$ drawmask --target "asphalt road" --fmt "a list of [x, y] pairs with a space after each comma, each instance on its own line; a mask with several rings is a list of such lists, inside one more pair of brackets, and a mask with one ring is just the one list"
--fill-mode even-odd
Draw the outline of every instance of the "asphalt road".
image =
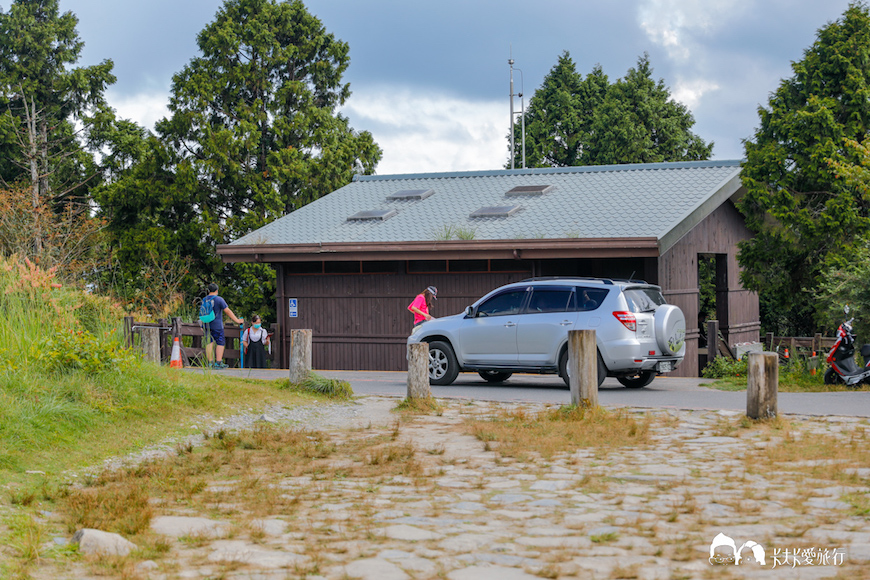
[[[612, 407], [663, 408], [746, 411], [746, 392], [726, 392], [703, 386], [712, 382], [708, 379], [657, 377], [649, 387], [638, 389], [626, 389], [611, 377], [605, 380], [599, 391], [599, 404]], [[495, 385], [484, 382], [476, 373], [462, 373], [451, 386], [432, 386], [432, 395], [438, 398], [454, 398], [511, 402], [539, 402], [557, 404], [570, 403], [570, 392], [556, 375], [514, 375], [504, 383]], [[778, 410], [783, 414], [870, 417], [870, 391], [854, 392], [806, 393], [778, 393]], [[406, 372], [363, 371], [332, 371], [316, 370], [319, 375], [349, 381], [356, 394], [404, 397], [407, 391]], [[236, 376], [267, 379], [287, 378], [288, 370], [227, 369], [215, 372]]]

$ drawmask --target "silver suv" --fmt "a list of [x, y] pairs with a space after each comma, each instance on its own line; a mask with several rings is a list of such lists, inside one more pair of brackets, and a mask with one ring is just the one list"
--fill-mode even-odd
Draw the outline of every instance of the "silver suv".
[[407, 344], [427, 342], [430, 349], [429, 377], [433, 385], [450, 385], [461, 371], [474, 371], [489, 382], [503, 382], [515, 372], [558, 373], [567, 384], [567, 351], [568, 331], [574, 329], [595, 329], [598, 349], [598, 380], [600, 385], [606, 376], [612, 376], [628, 388], [640, 388], [649, 385], [656, 375], [676, 369], [685, 356], [685, 317], [678, 307], [666, 304], [659, 287], [638, 281], [579, 278], [555, 278], [551, 279], [531, 279], [507, 285], [492, 291], [467, 308], [464, 313], [431, 320], [416, 327]]

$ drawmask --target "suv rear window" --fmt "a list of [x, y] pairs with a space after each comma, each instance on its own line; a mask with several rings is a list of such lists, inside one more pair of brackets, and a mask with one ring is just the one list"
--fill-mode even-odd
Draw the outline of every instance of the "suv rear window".
[[624, 295], [627, 301], [629, 310], [634, 313], [653, 312], [661, 305], [666, 303], [660, 291], [654, 288], [632, 288], [624, 290]]

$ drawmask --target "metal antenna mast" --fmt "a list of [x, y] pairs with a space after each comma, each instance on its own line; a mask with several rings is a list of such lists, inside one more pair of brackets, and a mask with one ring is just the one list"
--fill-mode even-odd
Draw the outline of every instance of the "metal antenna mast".
[[510, 165], [511, 169], [515, 169], [515, 149], [514, 126], [514, 94], [513, 71], [514, 59], [509, 58], [508, 63], [510, 67]]
[[515, 169], [515, 148], [514, 125], [514, 119], [516, 114], [514, 110], [514, 96], [519, 96], [521, 99], [521, 109], [520, 113], [521, 119], [522, 151], [522, 168], [526, 168], [525, 149], [524, 104], [522, 88], [524, 84], [523, 74], [521, 69], [515, 69], [521, 73], [521, 90], [519, 94], [515, 95], [514, 91], [513, 70], [514, 60], [509, 58], [508, 63], [510, 67], [510, 147], [511, 169]]

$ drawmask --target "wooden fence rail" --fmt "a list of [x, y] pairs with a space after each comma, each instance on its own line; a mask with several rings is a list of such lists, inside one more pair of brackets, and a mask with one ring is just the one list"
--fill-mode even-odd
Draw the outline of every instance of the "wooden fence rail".
[[[175, 336], [180, 338], [182, 359], [186, 367], [196, 361], [205, 360], [204, 337], [203, 326], [199, 323], [187, 323], [176, 317], [170, 320], [160, 319], [156, 322], [137, 322], [131, 317], [125, 317], [124, 322], [125, 341], [128, 347], [136, 346], [139, 329], [147, 327], [159, 327], [161, 360], [165, 363], [169, 362]], [[223, 360], [230, 366], [239, 366], [241, 351], [241, 335], [243, 331], [237, 325], [231, 325], [224, 328], [226, 343]], [[273, 323], [268, 330], [272, 335], [270, 339], [272, 343], [271, 353], [267, 353], [267, 359], [274, 363], [281, 351], [281, 336], [278, 323]]]
[[764, 346], [766, 351], [776, 351], [788, 348], [790, 353], [810, 355], [812, 351], [821, 356], [831, 349], [837, 340], [835, 337], [823, 337], [819, 332], [812, 337], [792, 337], [776, 336], [772, 333], [766, 333], [764, 340]]

